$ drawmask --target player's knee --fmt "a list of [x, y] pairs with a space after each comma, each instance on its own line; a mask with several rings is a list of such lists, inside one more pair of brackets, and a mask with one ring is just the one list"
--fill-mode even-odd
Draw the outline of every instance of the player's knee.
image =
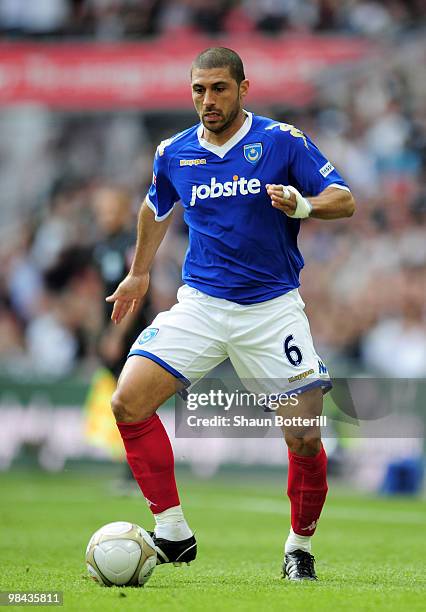
[[111, 408], [115, 418], [117, 422], [128, 422], [132, 420], [128, 405], [118, 390], [112, 395], [111, 401]]
[[142, 401], [136, 402], [127, 397], [125, 393], [119, 387], [112, 396], [111, 403], [112, 411], [117, 422], [136, 422], [148, 418], [153, 415], [156, 409], [151, 406], [147, 405]]
[[305, 456], [316, 456], [321, 449], [321, 440], [320, 436], [314, 435], [311, 433], [307, 433], [300, 436], [295, 436], [290, 434], [285, 436], [287, 445], [291, 453], [298, 455]]
[[315, 456], [320, 452], [321, 448], [321, 438], [317, 436], [308, 436], [303, 439], [305, 456]]

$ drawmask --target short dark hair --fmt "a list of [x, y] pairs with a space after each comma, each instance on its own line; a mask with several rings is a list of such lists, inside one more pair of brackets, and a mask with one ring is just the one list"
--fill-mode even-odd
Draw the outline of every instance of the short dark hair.
[[194, 60], [191, 67], [191, 77], [193, 69], [208, 69], [228, 67], [231, 77], [237, 82], [238, 86], [245, 78], [244, 68], [243, 63], [239, 55], [231, 49], [223, 47], [210, 47], [201, 52]]

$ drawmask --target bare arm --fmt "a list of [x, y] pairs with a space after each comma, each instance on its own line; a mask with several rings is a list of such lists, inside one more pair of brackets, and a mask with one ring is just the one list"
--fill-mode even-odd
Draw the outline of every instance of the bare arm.
[[312, 208], [310, 216], [318, 219], [329, 220], [353, 216], [355, 209], [355, 202], [352, 194], [348, 191], [331, 186], [330, 186], [317, 196], [308, 198]]
[[[355, 200], [350, 192], [333, 186], [329, 186], [317, 196], [307, 197], [312, 209], [309, 216], [318, 219], [329, 220], [352, 216], [355, 210]], [[294, 213], [296, 209], [297, 202], [295, 194], [291, 192], [289, 198], [285, 198], [282, 185], [268, 185], [267, 190], [271, 200], [272, 206], [280, 210], [291, 217]]]
[[129, 273], [119, 285], [114, 293], [106, 298], [107, 302], [114, 303], [111, 319], [114, 323], [118, 324], [129, 311], [133, 312], [147, 292], [149, 284], [149, 272], [155, 255], [166, 233], [171, 221], [173, 212], [163, 221], [157, 223], [153, 212], [144, 201], [140, 209], [138, 220], [137, 239], [134, 257]]

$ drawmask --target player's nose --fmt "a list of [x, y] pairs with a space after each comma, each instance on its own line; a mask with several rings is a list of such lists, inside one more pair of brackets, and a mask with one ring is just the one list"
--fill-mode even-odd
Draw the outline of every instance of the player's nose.
[[212, 92], [207, 89], [206, 90], [204, 96], [203, 103], [204, 107], [209, 107], [214, 106], [215, 102], [214, 96], [213, 92]]

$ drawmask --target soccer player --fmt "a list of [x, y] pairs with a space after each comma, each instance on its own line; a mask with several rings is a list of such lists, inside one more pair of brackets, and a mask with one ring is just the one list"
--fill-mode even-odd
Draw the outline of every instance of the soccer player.
[[[196, 555], [196, 540], [182, 513], [174, 475], [174, 458], [169, 438], [155, 411], [180, 388], [194, 383], [229, 356], [238, 376], [245, 379], [270, 379], [270, 393], [298, 392], [297, 416], [314, 417], [321, 414], [323, 393], [331, 386], [325, 365], [316, 354], [298, 287], [303, 258], [296, 245], [301, 218], [336, 219], [353, 215], [354, 198], [335, 168], [300, 129], [245, 111], [242, 105], [250, 87], [240, 57], [227, 48], [209, 48], [198, 55], [191, 67], [192, 98], [201, 122], [161, 143], [156, 151], [152, 184], [140, 210], [136, 250], [130, 272], [107, 300], [114, 303], [112, 318], [116, 324], [142, 300], [148, 288], [150, 266], [169, 225], [174, 207], [180, 201], [189, 230], [189, 246], [183, 268], [183, 285], [177, 293], [178, 302], [170, 311], [160, 313], [133, 345], [112, 399], [112, 408], [125, 445], [128, 461], [155, 518], [154, 540], [157, 547], [159, 563], [192, 561]], [[285, 545], [283, 572], [290, 580], [316, 580], [311, 543], [327, 493], [326, 458], [318, 426], [302, 429], [286, 428], [284, 434], [289, 456], [288, 491], [291, 507], [291, 529]], [[295, 409], [283, 406], [279, 412], [285, 416], [295, 415]]]

